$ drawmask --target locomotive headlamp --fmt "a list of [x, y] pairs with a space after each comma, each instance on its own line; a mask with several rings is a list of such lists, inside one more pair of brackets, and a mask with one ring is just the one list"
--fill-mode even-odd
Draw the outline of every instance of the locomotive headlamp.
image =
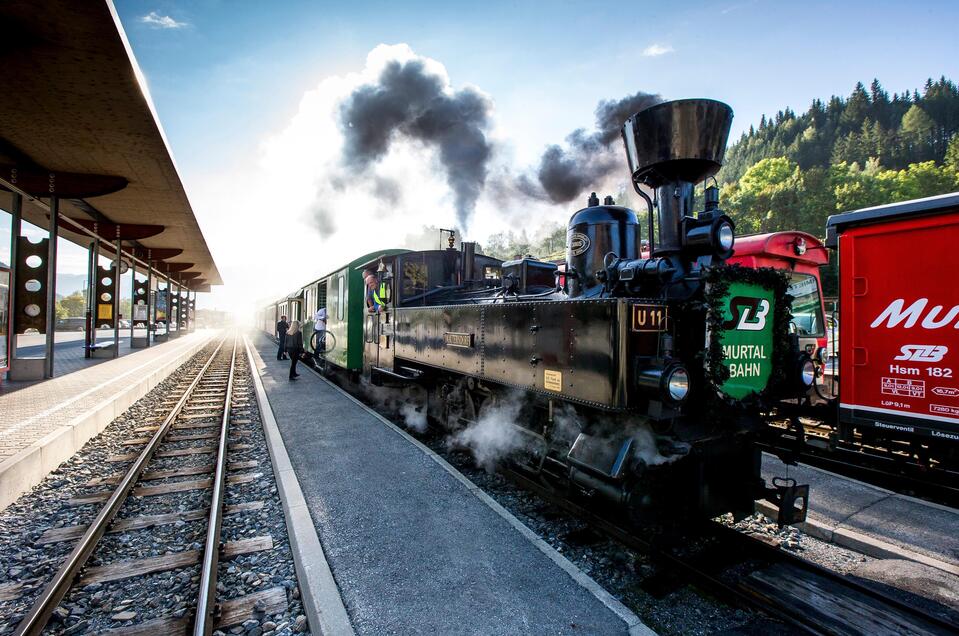
[[717, 237], [717, 243], [722, 251], [731, 251], [733, 247], [735, 238], [733, 226], [729, 223], [724, 222], [719, 225], [716, 235]]
[[801, 256], [805, 254], [807, 250], [807, 245], [805, 239], [802, 237], [796, 237], [794, 244], [794, 250], [795, 254]]
[[826, 347], [820, 347], [816, 353], [816, 358], [820, 363], [825, 364], [828, 360], [828, 351]]
[[665, 387], [670, 399], [675, 402], [680, 402], [684, 400], [688, 394], [689, 390], [689, 376], [687, 370], [681, 366], [673, 366], [667, 373], [665, 383]]
[[637, 383], [648, 392], [652, 399], [659, 399], [674, 405], [682, 403], [688, 396], [690, 389], [689, 373], [683, 365], [678, 363], [673, 363], [666, 367], [656, 366], [650, 366], [640, 369], [637, 376]]
[[803, 386], [807, 387], [811, 387], [815, 381], [816, 373], [816, 368], [814, 363], [811, 358], [805, 357], [802, 362], [800, 369], [800, 376]]
[[724, 214], [713, 217], [697, 218], [687, 217], [684, 221], [684, 247], [691, 252], [697, 254], [707, 254], [712, 253], [721, 258], [729, 258], [732, 254], [735, 239], [734, 222]]

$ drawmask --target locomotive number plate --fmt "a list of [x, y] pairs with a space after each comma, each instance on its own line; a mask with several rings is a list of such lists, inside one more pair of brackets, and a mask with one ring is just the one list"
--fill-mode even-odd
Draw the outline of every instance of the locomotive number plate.
[[667, 307], [660, 305], [653, 305], [640, 304], [632, 306], [632, 331], [637, 332], [658, 332], [665, 331], [668, 318], [668, 311]]
[[444, 332], [444, 342], [446, 346], [468, 348], [472, 348], [474, 345], [474, 333], [466, 333]]

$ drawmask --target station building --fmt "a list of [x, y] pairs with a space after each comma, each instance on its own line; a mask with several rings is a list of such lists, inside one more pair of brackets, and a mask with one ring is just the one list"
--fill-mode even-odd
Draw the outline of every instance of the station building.
[[0, 3], [0, 64], [4, 70], [4, 94], [0, 102], [0, 510], [36, 484], [210, 341], [213, 332], [195, 331], [196, 296], [223, 282], [198, 224], [145, 82], [111, 1], [86, 2], [14, 0]]
[[[111, 2], [78, 3], [61, 0], [45, 3], [41, 20], [35, 2], [16, 0], [0, 4], [0, 54], [7, 86], [0, 107], [0, 237], [9, 234], [9, 245], [0, 245], [0, 367], [9, 382], [40, 380], [85, 366], [83, 360], [118, 357], [122, 353], [176, 337], [194, 328], [196, 294], [223, 283], [196, 219], [144, 80]], [[58, 253], [71, 244], [86, 252], [87, 263], [81, 286], [58, 290]], [[83, 300], [57, 312], [57, 298], [80, 293]]]

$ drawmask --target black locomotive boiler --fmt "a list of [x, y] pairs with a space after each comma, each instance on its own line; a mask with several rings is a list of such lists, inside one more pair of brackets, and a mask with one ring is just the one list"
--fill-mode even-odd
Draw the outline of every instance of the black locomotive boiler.
[[521, 441], [510, 458], [524, 470], [567, 487], [571, 492], [623, 506], [634, 521], [646, 523], [752, 512], [755, 499], [771, 496], [783, 504], [783, 522], [805, 516], [802, 488], [768, 489], [760, 475], [760, 455], [754, 444], [766, 404], [783, 392], [800, 392], [812, 379], [812, 364], [790, 340], [786, 279], [778, 272], [724, 266], [735, 243], [734, 222], [720, 210], [716, 186], [704, 188], [696, 211], [696, 186], [720, 169], [732, 118], [731, 108], [718, 101], [697, 99], [660, 103], [629, 117], [622, 130], [632, 182], [649, 207], [649, 224], [642, 227], [633, 210], [593, 198], [569, 220], [565, 267], [528, 258], [502, 262], [475, 253], [475, 244], [463, 243], [462, 249], [394, 253], [374, 258], [361, 266], [374, 269], [389, 300], [381, 312], [365, 315], [362, 371], [374, 384], [385, 386], [451, 430], [469, 429], [511, 403], [509, 426]]

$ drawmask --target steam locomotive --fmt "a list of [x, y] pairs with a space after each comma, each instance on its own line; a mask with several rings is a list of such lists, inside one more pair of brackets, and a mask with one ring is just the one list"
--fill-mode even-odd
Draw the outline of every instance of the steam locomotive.
[[[456, 431], [476, 425], [507, 404], [520, 404], [508, 425], [522, 441], [510, 459], [523, 470], [569, 489], [571, 493], [618, 505], [638, 524], [752, 512], [755, 499], [770, 498], [780, 505], [782, 523], [804, 519], [808, 489], [791, 483], [768, 488], [760, 475], [760, 455], [753, 442], [763, 426], [762, 413], [781, 397], [804, 393], [815, 379], [814, 363], [789, 334], [790, 303], [787, 277], [777, 270], [724, 265], [735, 245], [735, 223], [720, 209], [717, 185], [704, 188], [697, 208], [697, 187], [720, 169], [732, 118], [730, 106], [714, 100], [693, 99], [660, 103], [636, 113], [624, 123], [622, 134], [634, 190], [646, 201], [649, 222], [642, 227], [634, 210], [594, 197], [568, 221], [565, 269], [529, 257], [505, 262], [477, 253], [473, 243], [464, 242], [460, 249], [374, 252], [266, 307], [261, 318], [267, 332], [281, 313], [296, 319], [326, 306], [329, 332], [337, 343], [314, 353], [322, 363], [385, 388], [444, 427]], [[383, 308], [368, 312], [360, 271], [375, 269]]]

